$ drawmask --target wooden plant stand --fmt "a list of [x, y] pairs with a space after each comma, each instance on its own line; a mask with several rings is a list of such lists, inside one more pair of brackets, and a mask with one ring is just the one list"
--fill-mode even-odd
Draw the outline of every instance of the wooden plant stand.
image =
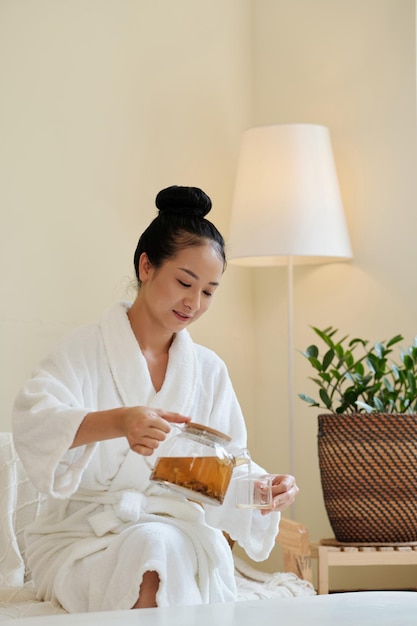
[[322, 539], [319, 543], [311, 545], [311, 557], [317, 560], [318, 568], [318, 574], [317, 591], [319, 595], [329, 593], [329, 568], [333, 566], [341, 566], [345, 567], [349, 566], [394, 565], [417, 565], [417, 542], [396, 544], [350, 543], [349, 544], [338, 542], [334, 539]]

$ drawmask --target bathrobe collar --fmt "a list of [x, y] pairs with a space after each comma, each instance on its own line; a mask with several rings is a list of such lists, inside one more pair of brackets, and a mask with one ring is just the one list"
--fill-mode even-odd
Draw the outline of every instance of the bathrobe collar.
[[195, 398], [198, 367], [195, 346], [187, 330], [183, 330], [176, 334], [170, 348], [166, 376], [162, 388], [157, 393], [154, 389], [145, 357], [141, 351], [130, 324], [127, 313], [132, 303], [122, 302], [114, 306], [103, 315], [100, 323], [100, 327], [109, 364], [115, 384], [123, 404], [127, 406], [145, 405], [189, 415]]

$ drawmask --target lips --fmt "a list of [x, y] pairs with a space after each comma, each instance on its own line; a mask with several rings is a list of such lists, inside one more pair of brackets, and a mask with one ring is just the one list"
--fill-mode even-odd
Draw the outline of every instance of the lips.
[[191, 319], [193, 317], [189, 315], [176, 310], [173, 310], [174, 314], [181, 320], [183, 321], [187, 321]]

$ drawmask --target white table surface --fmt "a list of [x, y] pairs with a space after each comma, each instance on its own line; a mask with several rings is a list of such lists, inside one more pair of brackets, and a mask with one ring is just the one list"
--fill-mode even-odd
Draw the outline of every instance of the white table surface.
[[337, 626], [341, 625], [370, 626], [417, 626], [417, 592], [375, 592], [345, 593], [284, 599], [264, 600], [219, 604], [165, 608], [74, 614], [66, 614], [53, 616], [15, 619], [2, 622], [2, 626], [108, 626], [112, 625], [133, 626], [315, 626]]

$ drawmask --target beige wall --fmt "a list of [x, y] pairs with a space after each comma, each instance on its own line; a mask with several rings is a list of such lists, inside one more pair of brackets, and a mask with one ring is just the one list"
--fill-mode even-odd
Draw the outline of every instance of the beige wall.
[[[294, 271], [294, 344], [298, 352], [316, 340], [309, 326], [340, 328], [344, 333], [377, 341], [401, 332], [409, 343], [417, 333], [417, 302], [415, 287], [417, 211], [416, 204], [416, 69], [414, 0], [297, 0], [291, 1], [255, 0], [254, 124], [304, 122], [323, 124], [330, 128], [354, 253], [353, 262], [323, 266], [296, 267]], [[286, 269], [256, 270], [256, 306], [258, 357], [257, 413], [258, 431], [254, 450], [269, 466], [287, 462], [286, 414], [287, 410], [286, 367]], [[306, 522], [314, 539], [333, 536], [324, 509], [318, 472], [316, 411], [296, 398], [295, 403], [296, 473], [301, 489], [296, 508], [296, 517]], [[354, 588], [364, 582], [368, 587], [415, 586], [415, 568], [390, 569], [362, 568], [347, 575], [335, 570], [331, 580], [335, 586]], [[295, 392], [314, 392], [313, 384], [306, 379], [312, 374], [302, 356], [295, 353]]]
[[[228, 226], [235, 162], [241, 130], [248, 124], [250, 111], [251, 15], [248, 0], [214, 0], [210, 2], [151, 0], [0, 0], [0, 111], [1, 309], [0, 324], [1, 360], [0, 427], [9, 429], [11, 404], [19, 387], [37, 362], [63, 334], [76, 325], [93, 320], [116, 299], [130, 297], [133, 254], [139, 234], [156, 213], [154, 199], [160, 188], [173, 184], [202, 186], [212, 198], [214, 207], [210, 216], [223, 232]], [[238, 363], [251, 363], [251, 338], [247, 331], [251, 310], [244, 271], [229, 270], [208, 318], [192, 329], [197, 340], [221, 348], [225, 359]], [[235, 367], [234, 376], [247, 406], [253, 401], [251, 369]], [[250, 340], [238, 342], [245, 334]]]
[[[240, 132], [249, 126], [266, 123], [313, 122], [330, 127], [355, 257], [351, 263], [294, 270], [295, 346], [301, 350], [313, 340], [309, 325], [332, 326], [376, 340], [401, 331], [409, 341], [416, 333], [416, 301], [414, 287], [416, 212], [415, 0], [212, 0], [208, 3], [194, 0], [0, 0], [0, 209], [1, 215], [0, 428], [10, 428], [10, 408], [17, 389], [33, 367], [65, 331], [85, 321], [93, 320], [116, 299], [129, 297], [132, 256], [137, 237], [154, 215], [154, 194], [168, 184], [191, 184], [203, 187], [214, 199], [213, 220], [226, 234]], [[193, 337], [218, 351], [227, 362], [248, 421], [252, 455], [273, 470], [288, 470], [286, 351], [286, 274], [284, 269], [247, 270], [229, 266], [211, 311], [193, 328]], [[331, 534], [322, 501], [317, 464], [315, 412], [296, 399], [296, 472], [301, 488], [295, 515], [308, 524], [314, 540]], [[412, 586], [413, 581], [397, 571], [387, 577], [373, 569], [346, 576], [339, 572], [333, 582], [350, 587], [365, 578], [367, 586]], [[295, 391], [310, 391], [307, 366], [299, 355], [295, 356]]]

